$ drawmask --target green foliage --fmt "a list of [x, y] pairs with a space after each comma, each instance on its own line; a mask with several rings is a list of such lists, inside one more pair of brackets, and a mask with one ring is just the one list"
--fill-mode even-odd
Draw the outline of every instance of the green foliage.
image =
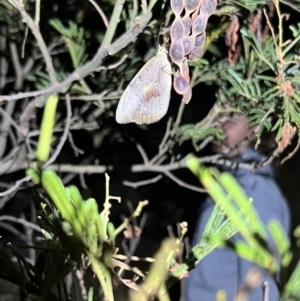
[[69, 27], [65, 27], [62, 22], [58, 19], [51, 19], [49, 22], [50, 25], [58, 31], [61, 35], [61, 42], [66, 44], [68, 50], [72, 60], [73, 66], [75, 69], [82, 65], [87, 59], [84, 32], [84, 28], [80, 27], [75, 23], [69, 20]]
[[205, 128], [200, 124], [188, 124], [181, 126], [178, 131], [178, 134], [180, 138], [181, 143], [187, 140], [192, 140], [193, 145], [197, 151], [199, 147], [198, 143], [207, 137], [211, 137], [211, 136], [215, 137], [219, 140], [220, 140], [224, 139], [224, 135], [221, 129], [220, 129], [213, 127], [209, 128]]
[[49, 158], [51, 148], [52, 136], [55, 122], [55, 118], [56, 110], [58, 102], [59, 99], [57, 94], [53, 94], [48, 97], [48, 98], [45, 105], [43, 118], [41, 126], [40, 134], [39, 139], [37, 151], [37, 159], [39, 163], [45, 163]]
[[266, 5], [267, 3], [267, 1], [263, 0], [254, 1], [252, 0], [243, 0], [239, 1], [229, 0], [221, 0], [220, 3], [223, 7], [223, 5], [226, 6], [224, 5], [233, 6], [231, 7], [241, 6], [241, 7], [246, 9], [250, 11], [253, 11], [257, 6], [262, 5]]
[[[206, 118], [197, 123], [181, 125], [179, 117], [174, 127], [178, 134], [180, 143], [191, 140], [196, 150], [200, 149], [201, 141], [212, 138], [221, 140], [225, 138], [220, 129], [216, 128], [216, 120], [224, 113], [228, 112], [227, 105], [231, 107], [230, 111], [248, 114], [250, 125], [260, 124], [260, 134], [264, 129], [276, 131], [278, 142], [282, 137], [284, 127], [288, 122], [300, 129], [299, 56], [300, 24], [292, 24], [287, 31], [279, 2], [274, 0], [276, 19], [271, 20], [265, 16], [264, 22], [269, 23], [270, 33], [261, 41], [259, 35], [249, 29], [246, 20], [250, 13], [267, 7], [270, 1], [222, 0], [218, 4], [215, 18], [219, 19], [208, 24], [205, 48], [207, 56], [189, 64], [193, 69], [191, 80], [193, 86], [202, 83], [217, 86], [217, 102]], [[22, 289], [41, 298], [55, 300], [76, 300], [82, 293], [82, 287], [73, 288], [68, 296], [64, 277], [75, 270], [86, 269], [86, 277], [95, 275], [107, 300], [113, 300], [112, 276], [121, 281], [117, 274], [125, 269], [132, 270], [127, 264], [116, 260], [117, 235], [127, 227], [132, 217], [117, 227], [109, 221], [110, 200], [119, 198], [110, 196], [108, 188], [103, 211], [94, 198], [84, 199], [77, 187], [72, 185], [66, 187], [56, 173], [48, 168], [44, 169], [34, 161], [27, 173], [35, 184], [41, 186], [48, 196], [46, 204], [44, 198], [37, 196], [38, 221], [44, 238], [36, 263], [31, 265], [12, 246], [8, 247], [18, 263], [12, 262], [11, 258], [4, 249], [0, 247], [0, 277], [19, 285]], [[138, 16], [140, 8], [135, 1], [116, 1], [108, 0], [101, 3], [101, 8], [109, 18], [108, 29], [101, 23], [94, 33], [87, 16], [82, 21], [78, 15], [83, 11], [89, 16], [86, 2], [79, 8], [72, 2], [68, 8], [76, 15], [76, 20], [69, 21], [66, 26], [61, 19], [43, 19], [36, 25], [37, 29], [55, 31], [54, 37], [46, 36], [48, 56], [57, 70], [52, 75], [60, 83], [69, 78], [62, 92], [78, 93], [78, 98], [95, 91], [108, 98], [108, 105], [102, 104], [101, 113], [93, 111], [89, 116], [99, 116], [106, 110], [106, 118], [112, 117], [109, 100], [118, 98], [122, 90], [138, 70], [143, 61], [146, 49], [155, 49], [156, 36], [162, 21], [167, 25], [161, 29], [162, 35], [167, 37], [170, 23], [169, 1], [156, 2], [141, 1], [143, 13], [153, 10], [155, 16], [137, 40], [128, 38], [117, 53], [113, 47], [85, 75], [86, 79], [76, 77], [78, 69], [86, 68], [88, 48], [102, 50], [99, 40], [105, 49], [127, 29], [132, 28], [132, 32], [137, 31], [140, 25]], [[278, 271], [279, 266], [288, 267], [291, 261], [290, 242], [276, 221], [270, 223], [267, 229], [260, 221], [248, 198], [232, 177], [228, 173], [220, 174], [217, 170], [200, 167], [196, 159], [189, 159], [188, 166], [200, 180], [215, 201], [216, 205], [205, 229], [202, 239], [178, 268], [173, 271], [165, 283], [167, 275], [181, 244], [186, 228], [182, 232], [176, 242], [168, 240], [158, 254], [149, 274], [139, 287], [142, 291], [131, 297], [137, 300], [154, 294], [163, 301], [165, 289], [169, 287], [216, 247], [225, 247], [227, 239], [239, 231], [245, 239], [233, 245], [239, 255], [255, 262], [273, 273]], [[36, 55], [36, 42], [31, 35], [26, 36], [16, 24], [22, 24], [16, 6], [10, 5], [11, 1], [0, 0], [0, 20], [6, 24], [11, 41], [18, 43], [18, 47], [37, 64], [31, 72], [23, 74], [27, 84], [33, 83], [37, 90], [52, 88], [49, 70], [39, 61], [41, 48]], [[242, 29], [238, 31], [241, 53], [233, 65], [224, 57], [223, 37], [234, 18], [238, 18]], [[55, 109], [52, 108], [50, 115], [45, 114], [42, 121], [46, 127], [41, 134], [37, 149], [32, 156], [42, 164], [48, 160], [50, 151]], [[300, 265], [298, 265], [283, 289], [283, 301], [300, 298], [299, 284]], [[99, 285], [85, 282], [88, 301], [100, 299]], [[281, 262], [261, 242], [265, 240], [268, 232], [274, 240]], [[25, 10], [32, 14], [37, 13], [32, 1], [25, 1]], [[147, 202], [141, 202], [132, 216], [137, 216]], [[105, 121], [100, 120], [103, 132], [110, 132]], [[104, 62], [101, 67], [104, 72], [98, 72], [99, 62]], [[139, 270], [134, 269], [135, 275], [144, 276]], [[150, 287], [149, 293], [145, 293], [145, 286]], [[36, 141], [29, 141], [29, 145], [36, 145]], [[28, 41], [23, 45], [24, 35]], [[121, 265], [116, 273], [116, 264]], [[287, 36], [291, 36], [290, 40], [283, 40]], [[95, 36], [98, 44], [93, 44]], [[292, 5], [300, 2], [293, 0]], [[270, 117], [276, 120], [274, 125]]]
[[[262, 16], [266, 21], [266, 30], [270, 33], [262, 37], [262, 32], [256, 33], [249, 29], [251, 23], [237, 19], [241, 27], [235, 38], [235, 47], [239, 47], [236, 60], [230, 64], [223, 58], [219, 59], [218, 50], [218, 44], [208, 38], [209, 43], [213, 43], [213, 48], [209, 44], [208, 49], [212, 49], [213, 56], [208, 65], [194, 70], [192, 83], [197, 84], [201, 82], [217, 84], [218, 90], [216, 94], [218, 102], [217, 106], [230, 106], [241, 111], [249, 117], [249, 126], [259, 125], [259, 136], [263, 130], [276, 131], [276, 142], [280, 141], [284, 132], [284, 126], [289, 123], [296, 127], [298, 132], [300, 128], [300, 106], [299, 85], [300, 81], [299, 56], [300, 24], [294, 24], [286, 28], [285, 14], [281, 12], [281, 7], [278, 0], [273, 0], [275, 19], [271, 20], [265, 6], [268, 1], [223, 1], [219, 2], [218, 14], [223, 14], [230, 11], [230, 7], [236, 9], [239, 5], [241, 14], [247, 15], [246, 10], [252, 11], [260, 5]], [[191, 131], [192, 125], [181, 127], [179, 134], [183, 140], [191, 140], [195, 147], [200, 137], [198, 130]], [[292, 35], [293, 39], [284, 38]], [[206, 137], [203, 133], [201, 129], [201, 136]], [[231, 34], [228, 28], [226, 33]], [[283, 3], [289, 5], [288, 1]], [[272, 123], [275, 119], [276, 123]]]
[[[214, 168], [207, 169], [200, 165], [196, 157], [189, 157], [186, 162], [187, 166], [200, 180], [216, 204], [215, 208], [207, 224], [200, 243], [192, 249], [193, 255], [200, 260], [199, 251], [204, 247], [203, 243], [206, 238], [210, 242], [217, 242], [219, 247], [226, 246], [225, 240], [238, 231], [244, 239], [244, 241], [234, 241], [231, 246], [239, 256], [256, 263], [270, 272], [275, 275], [278, 271], [291, 265], [292, 256], [290, 240], [286, 235], [280, 224], [276, 221], [270, 221], [266, 228], [260, 220], [253, 206], [239, 185], [231, 174], [225, 172], [221, 174]], [[282, 296], [281, 301], [296, 300], [300, 299], [299, 280], [300, 273], [299, 262], [287, 282], [283, 283]], [[222, 221], [224, 214], [227, 218], [223, 224], [230, 223], [229, 229], [234, 229], [233, 233], [226, 229], [227, 234], [222, 237], [212, 230], [217, 229], [213, 225], [213, 217], [218, 207], [223, 211], [223, 217], [219, 217]], [[276, 249], [275, 254], [268, 249], [267, 244], [267, 232], [275, 243]], [[186, 269], [191, 268], [193, 262], [185, 261], [188, 262]]]

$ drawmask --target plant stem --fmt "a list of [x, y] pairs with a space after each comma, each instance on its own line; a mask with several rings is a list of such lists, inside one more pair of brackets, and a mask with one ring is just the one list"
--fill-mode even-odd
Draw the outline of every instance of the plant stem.
[[100, 261], [95, 258], [92, 254], [88, 253], [88, 256], [91, 261], [92, 266], [94, 271], [96, 275], [99, 280], [101, 287], [103, 291], [105, 301], [113, 301], [114, 299], [112, 285], [111, 277], [109, 272], [107, 268]]
[[116, 28], [120, 20], [120, 16], [122, 11], [125, 0], [117, 0], [115, 4], [113, 12], [110, 20], [108, 29], [107, 30], [101, 45], [102, 48], [104, 48], [108, 47], [111, 43], [116, 30]]
[[35, 20], [36, 26], [38, 26], [39, 28], [40, 16], [40, 0], [36, 0], [35, 3]]

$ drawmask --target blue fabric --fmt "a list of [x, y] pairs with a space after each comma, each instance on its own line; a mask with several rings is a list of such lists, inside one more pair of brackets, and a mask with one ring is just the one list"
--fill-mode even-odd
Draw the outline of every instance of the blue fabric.
[[[215, 297], [218, 290], [222, 289], [227, 292], [227, 301], [233, 301], [236, 291], [243, 283], [246, 275], [250, 268], [256, 266], [252, 263], [246, 260], [240, 258], [230, 249], [216, 249], [203, 259], [195, 268], [189, 272], [189, 277], [184, 279], [184, 284], [183, 301], [216, 301]], [[290, 213], [286, 202], [273, 177], [272, 167], [268, 165], [254, 171], [240, 168], [235, 170], [230, 171], [235, 177], [244, 190], [247, 196], [253, 198], [253, 203], [263, 223], [266, 224], [272, 219], [278, 220], [282, 225], [287, 234], [289, 234], [290, 228]], [[193, 246], [199, 243], [207, 221], [214, 207], [214, 202], [208, 197], [201, 206], [199, 215], [192, 243]], [[245, 162], [261, 161], [262, 155], [252, 149], [248, 149], [235, 159], [236, 161]], [[276, 283], [273, 279], [266, 271], [262, 271], [264, 280], [269, 282], [270, 290], [270, 295], [269, 300], [274, 301], [279, 301], [279, 295]], [[262, 301], [262, 291], [261, 287], [251, 291], [249, 297], [249, 301]], [[274, 243], [269, 239], [268, 245], [271, 250], [274, 250]], [[240, 234], [236, 234], [231, 240], [242, 240]]]

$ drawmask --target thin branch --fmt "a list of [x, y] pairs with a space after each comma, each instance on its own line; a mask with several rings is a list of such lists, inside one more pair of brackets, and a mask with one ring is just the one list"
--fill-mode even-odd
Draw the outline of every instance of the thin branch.
[[140, 201], [134, 212], [132, 213], [130, 217], [126, 218], [125, 219], [121, 225], [116, 229], [114, 233], [116, 237], [120, 232], [121, 232], [127, 228], [131, 221], [133, 219], [139, 216], [144, 206], [148, 205], [149, 202], [146, 200], [144, 201]]
[[[48, 166], [55, 161], [60, 152], [67, 138], [69, 130], [72, 113], [71, 109], [70, 100], [69, 98], [66, 99], [67, 113], [67, 119], [65, 128], [63, 134], [57, 147], [55, 151], [48, 161], [44, 164], [43, 168], [47, 167]], [[29, 175], [19, 180], [9, 189], [5, 191], [0, 193], [0, 196], [4, 196], [9, 194], [14, 191], [20, 186], [24, 183], [29, 181], [31, 179]]]
[[1, 108], [3, 107], [0, 107], [0, 112], [3, 116], [4, 118], [2, 119], [7, 119], [12, 126], [23, 136], [22, 131], [21, 129], [15, 121], [6, 111]]
[[[147, 220], [147, 214], [144, 213], [141, 218], [141, 220], [138, 226], [140, 230], [141, 231], [139, 236], [133, 236], [130, 240], [130, 247], [126, 254], [127, 258], [125, 261], [125, 264], [129, 264], [132, 259], [133, 259], [132, 256], [134, 254], [139, 243]], [[123, 273], [122, 269], [121, 268], [118, 274], [121, 279]], [[134, 222], [137, 219], [133, 219]], [[133, 214], [133, 211], [130, 213]]]
[[178, 178], [173, 174], [170, 172], [169, 171], [165, 172], [166, 177], [167, 176], [173, 181], [179, 185], [179, 186], [187, 188], [187, 189], [195, 191], [201, 193], [207, 193], [207, 191], [205, 189], [201, 188], [198, 187], [187, 183]]
[[29, 176], [27, 176], [15, 182], [15, 184], [11, 187], [3, 192], [0, 192], [0, 197], [8, 195], [13, 192], [17, 189], [24, 183], [25, 183], [31, 180], [31, 177]]
[[268, 281], [265, 281], [263, 284], [263, 301], [269, 301], [269, 291], [270, 289]]
[[9, 44], [10, 54], [11, 52], [12, 61], [16, 78], [14, 86], [15, 90], [19, 91], [22, 88], [23, 84], [23, 72], [21, 64], [19, 58], [17, 47], [15, 43], [14, 42], [10, 42]]
[[121, 59], [117, 62], [106, 67], [104, 66], [102, 66], [95, 70], [95, 71], [108, 70], [114, 69], [121, 65], [128, 57], [128, 54], [124, 54], [126, 55], [123, 55]]
[[2, 222], [0, 222], [0, 227], [5, 229], [9, 231], [17, 237], [22, 240], [26, 242], [27, 241], [27, 237], [19, 231], [12, 226], [6, 223]]
[[106, 28], [109, 26], [108, 20], [105, 14], [99, 5], [93, 0], [89, 0], [89, 1], [95, 8], [98, 12], [101, 17], [104, 24]]
[[294, 150], [287, 155], [281, 162], [282, 165], [284, 163], [292, 157], [293, 157], [295, 153], [299, 150], [300, 146], [300, 138], [298, 138], [298, 142]]
[[169, 118], [164, 136], [159, 146], [159, 150], [162, 150], [165, 146], [168, 139], [171, 133], [171, 128], [173, 119], [171, 118]]
[[198, 152], [199, 151], [203, 149], [211, 142], [216, 138], [213, 136], [209, 136], [205, 138], [200, 144], [198, 148]]
[[25, 220], [24, 218], [18, 218], [11, 216], [6, 215], [2, 215], [1, 217], [0, 215], [0, 221], [10, 221], [12, 222], [21, 224], [26, 227], [34, 230], [38, 232], [42, 232], [41, 231], [40, 227], [33, 223]]
[[146, 165], [150, 162], [149, 161], [148, 157], [145, 151], [142, 146], [138, 143], [136, 143], [136, 146], [140, 154], [143, 159], [143, 161]]
[[113, 55], [118, 52], [125, 47], [130, 43], [141, 33], [148, 23], [152, 15], [150, 11], [145, 15], [143, 15], [136, 18], [134, 24], [118, 39], [112, 44], [106, 48], [100, 47], [92, 60], [81, 67], [77, 69], [64, 81], [52, 86], [42, 90], [20, 93], [13, 95], [0, 95], [0, 102], [5, 100], [10, 101], [16, 99], [20, 99], [28, 97], [35, 97], [46, 94], [59, 93], [65, 90], [66, 87], [69, 87], [69, 84], [75, 82], [73, 81], [78, 81], [94, 71], [98, 66], [102, 64], [103, 59], [110, 55]]
[[19, 11], [35, 37], [41, 52], [42, 52], [45, 62], [50, 79], [51, 83], [51, 85], [55, 85], [57, 82], [55, 75], [55, 71], [53, 65], [52, 60], [47, 47], [41, 34], [39, 29], [33, 19], [29, 16], [25, 10], [23, 5], [19, 1], [15, 0], [11, 0], [11, 1]]
[[[84, 174], [102, 174], [108, 171], [109, 171], [113, 170], [113, 166], [109, 165], [108, 166], [102, 165], [97, 165], [93, 164], [89, 165], [82, 165], [62, 164], [52, 164], [48, 166], [47, 167], [59, 172], [63, 173]], [[12, 173], [21, 170], [27, 169], [30, 165], [29, 163], [25, 161], [21, 162], [15, 164], [16, 160], [15, 159], [13, 160], [9, 160], [3, 163], [1, 163], [0, 175], [4, 174], [5, 173]], [[1, 192], [0, 195], [1, 197]]]
[[299, 12], [300, 12], [300, 7], [298, 7], [292, 3], [290, 2], [292, 1], [279, 0], [280, 2], [286, 5]]
[[105, 48], [109, 46], [110, 45], [114, 35], [116, 31], [117, 25], [119, 24], [121, 12], [122, 12], [123, 6], [125, 2], [124, 0], [116, 0], [115, 3], [111, 18], [110, 19], [109, 26], [106, 31], [105, 35], [102, 41], [101, 47]]
[[[0, 136], [0, 157], [1, 159], [5, 151], [7, 143], [7, 133], [10, 127], [10, 120], [13, 118], [2, 118], [1, 131], [2, 132]], [[0, 106], [1, 111], [5, 113], [4, 116], [12, 116], [13, 113], [15, 108], [16, 102], [17, 101], [12, 101], [6, 105], [5, 112]]]
[[163, 178], [163, 177], [160, 173], [159, 175], [153, 178], [146, 180], [136, 182], [124, 181], [122, 182], [124, 186], [126, 186], [131, 187], [135, 189], [141, 186], [143, 186], [155, 183], [159, 181], [159, 180]]

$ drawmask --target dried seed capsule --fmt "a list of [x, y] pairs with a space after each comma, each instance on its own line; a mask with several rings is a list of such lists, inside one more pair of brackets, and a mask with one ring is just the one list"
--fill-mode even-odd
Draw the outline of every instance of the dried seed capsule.
[[207, 22], [209, 15], [205, 13], [202, 13], [202, 9], [200, 13], [197, 17], [196, 17], [192, 24], [192, 29], [193, 35], [198, 35], [204, 32], [205, 28], [206, 28]]
[[186, 74], [188, 76], [188, 80], [190, 83], [189, 72], [189, 67], [187, 61], [187, 59], [185, 59], [182, 64], [180, 69], [180, 73], [182, 74]]
[[198, 60], [201, 56], [202, 55], [202, 51], [200, 50], [203, 50], [199, 47], [194, 47], [193, 51], [189, 54], [189, 60], [194, 61]]
[[189, 59], [193, 61], [197, 60], [198, 59], [202, 56], [204, 48], [206, 36], [205, 30], [203, 33], [197, 36], [196, 35], [195, 42], [195, 46], [189, 55]]
[[195, 11], [196, 10], [198, 6], [200, 1], [198, 0], [185, 0], [185, 9], [188, 14], [189, 14]]
[[209, 15], [209, 16], [216, 10], [217, 4], [217, 0], [203, 0], [202, 4], [201, 5], [200, 11]]
[[170, 34], [172, 42], [174, 40], [176, 40], [177, 41], [182, 39], [184, 35], [184, 28], [182, 23], [179, 18], [176, 18], [173, 23], [171, 27]]
[[174, 63], [178, 65], [179, 67], [182, 63], [184, 58], [184, 51], [183, 46], [181, 42], [176, 42], [172, 41], [169, 51], [169, 55]]
[[192, 90], [190, 86], [189, 86], [187, 91], [183, 96], [182, 101], [187, 104], [191, 100], [192, 96]]
[[191, 28], [192, 22], [189, 16], [187, 15], [186, 15], [181, 19], [182, 25], [183, 23], [184, 32], [184, 36], [188, 36], [191, 32]]
[[181, 0], [171, 0], [171, 7], [174, 13], [174, 14], [179, 16], [181, 13], [183, 9], [184, 5], [183, 6], [183, 1]]
[[184, 53], [186, 55], [187, 55], [191, 52], [194, 47], [195, 43], [195, 37], [193, 36], [190, 36], [183, 38], [182, 43], [183, 41]]
[[173, 85], [174, 89], [178, 94], [183, 95], [188, 92], [189, 84], [189, 76], [185, 74], [177, 73], [176, 73], [174, 77]]

